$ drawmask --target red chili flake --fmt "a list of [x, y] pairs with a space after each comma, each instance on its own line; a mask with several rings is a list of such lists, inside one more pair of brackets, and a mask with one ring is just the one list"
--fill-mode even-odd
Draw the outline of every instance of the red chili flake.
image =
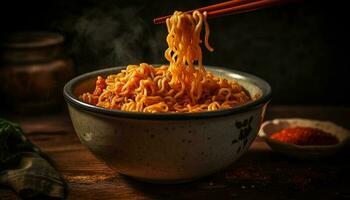
[[286, 128], [278, 132], [274, 133], [270, 136], [270, 138], [283, 142], [290, 143], [298, 145], [331, 145], [336, 144], [339, 142], [337, 137], [320, 129], [308, 127], [295, 127], [293, 128]]
[[96, 96], [99, 96], [107, 86], [107, 85], [104, 79], [100, 76], [98, 76], [96, 83], [96, 85], [95, 90], [93, 94]]
[[296, 176], [292, 177], [292, 181], [298, 189], [303, 190], [305, 190], [308, 185], [310, 184], [311, 180], [311, 179], [305, 176], [301, 175], [294, 175]]

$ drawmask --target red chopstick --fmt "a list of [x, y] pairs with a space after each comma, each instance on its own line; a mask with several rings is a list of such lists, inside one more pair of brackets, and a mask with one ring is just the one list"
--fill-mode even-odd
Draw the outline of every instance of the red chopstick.
[[[229, 1], [204, 7], [197, 9], [195, 9], [202, 12], [206, 11], [207, 13], [207, 18], [213, 18], [231, 14], [237, 14], [256, 10], [281, 4], [285, 3], [288, 1], [292, 1], [290, 0], [233, 0]], [[169, 16], [160, 17], [153, 20], [154, 24], [160, 24], [165, 22], [167, 18], [171, 18], [171, 15], [167, 15]], [[185, 13], [190, 13], [194, 11], [194, 10], [190, 10], [192, 11], [188, 11]]]

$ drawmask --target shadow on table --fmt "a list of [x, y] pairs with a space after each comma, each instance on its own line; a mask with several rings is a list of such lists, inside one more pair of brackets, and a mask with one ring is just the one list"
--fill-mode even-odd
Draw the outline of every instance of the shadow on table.
[[122, 178], [128, 185], [144, 195], [154, 199], [231, 199], [236, 197], [247, 199], [256, 199], [257, 196], [263, 199], [288, 199], [292, 198], [301, 199], [308, 199], [318, 197], [321, 199], [344, 198], [350, 197], [350, 193], [347, 189], [349, 185], [346, 180], [350, 179], [350, 163], [346, 156], [346, 151], [329, 158], [317, 161], [300, 160], [286, 157], [272, 152], [267, 149], [249, 150], [241, 159], [239, 159], [226, 169], [207, 177], [202, 178], [189, 183], [175, 184], [170, 184], [166, 185], [141, 182], [127, 176], [122, 176]]

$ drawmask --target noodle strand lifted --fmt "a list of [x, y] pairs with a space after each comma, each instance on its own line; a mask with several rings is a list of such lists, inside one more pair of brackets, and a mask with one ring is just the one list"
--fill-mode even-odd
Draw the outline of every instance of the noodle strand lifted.
[[166, 22], [168, 33], [166, 40], [168, 44], [168, 48], [165, 52], [165, 57], [169, 62], [169, 66], [163, 65], [157, 68], [145, 63], [138, 65], [128, 65], [126, 69], [117, 74], [110, 75], [105, 79], [100, 76], [97, 79], [95, 89], [93, 93], [84, 93], [79, 97], [85, 102], [101, 107], [126, 111], [143, 112], [192, 112], [211, 111], [221, 109], [231, 108], [247, 102], [251, 100], [249, 95], [235, 80], [227, 80], [223, 78], [215, 76], [211, 73], [206, 71], [202, 63], [201, 36], [201, 31], [204, 25], [205, 31], [204, 44], [209, 51], [214, 51], [208, 42], [209, 34], [209, 28], [206, 18], [206, 12], [195, 11], [191, 14], [175, 11], [171, 18], [167, 19]]

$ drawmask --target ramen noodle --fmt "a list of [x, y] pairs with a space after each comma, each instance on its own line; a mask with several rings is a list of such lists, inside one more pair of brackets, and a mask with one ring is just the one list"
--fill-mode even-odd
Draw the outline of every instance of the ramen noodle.
[[110, 109], [139, 112], [197, 112], [231, 108], [245, 103], [251, 101], [249, 94], [235, 80], [229, 80], [216, 76], [210, 72], [206, 71], [202, 63], [201, 36], [201, 31], [204, 25], [205, 32], [204, 43], [209, 52], [214, 50], [208, 43], [209, 33], [209, 28], [206, 18], [206, 12], [195, 11], [191, 14], [175, 11], [171, 17], [166, 20], [168, 34], [166, 40], [168, 44], [168, 48], [165, 52], [165, 58], [169, 61], [169, 65], [164, 65], [157, 67], [144, 63], [137, 65], [128, 65], [127, 68], [119, 73], [110, 75], [105, 78], [98, 76], [97, 79], [95, 89], [92, 93], [87, 92], [79, 96], [81, 100], [90, 104]]

